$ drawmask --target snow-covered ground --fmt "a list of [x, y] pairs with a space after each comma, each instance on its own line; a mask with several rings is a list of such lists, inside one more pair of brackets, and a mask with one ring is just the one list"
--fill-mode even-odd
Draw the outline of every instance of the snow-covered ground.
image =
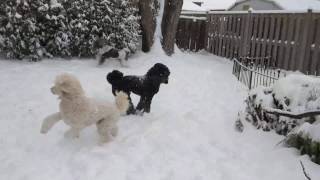
[[[275, 145], [284, 138], [277, 135], [256, 130], [252, 127], [247, 125], [243, 133], [239, 133], [234, 130], [234, 122], [237, 117], [237, 112], [244, 107], [243, 102], [246, 95], [246, 90], [231, 74], [232, 65], [230, 61], [207, 54], [186, 54], [178, 53], [171, 58], [158, 53], [145, 54], [141, 53], [130, 59], [130, 68], [122, 68], [117, 61], [109, 62], [98, 68], [94, 60], [45, 60], [38, 63], [34, 63], [0, 60], [0, 180], [163, 180], [305, 180], [299, 161], [302, 160], [310, 177], [314, 180], [320, 179], [320, 167], [310, 161], [307, 156], [300, 156], [295, 149]], [[110, 86], [105, 79], [105, 75], [113, 69], [118, 69], [128, 74], [144, 74], [155, 62], [161, 62], [167, 64], [171, 71], [169, 84], [161, 86], [160, 91], [154, 98], [151, 109], [151, 113], [143, 116], [130, 116], [122, 117], [119, 123], [119, 135], [114, 141], [104, 145], [98, 145], [98, 137], [94, 126], [84, 130], [79, 139], [73, 140], [64, 138], [63, 133], [68, 127], [61, 122], [46, 135], [40, 134], [40, 128], [43, 118], [58, 110], [58, 100], [49, 90], [56, 75], [63, 72], [68, 72], [77, 76], [81, 82], [88, 96], [103, 100], [114, 101]], [[139, 97], [134, 97], [135, 104]]]

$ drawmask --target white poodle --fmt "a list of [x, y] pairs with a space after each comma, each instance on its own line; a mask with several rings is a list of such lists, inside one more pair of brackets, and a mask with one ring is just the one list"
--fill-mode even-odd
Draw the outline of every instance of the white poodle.
[[129, 104], [128, 97], [124, 92], [119, 92], [115, 98], [115, 104], [106, 102], [102, 103], [86, 97], [80, 83], [77, 78], [69, 74], [62, 74], [56, 77], [55, 83], [51, 90], [53, 94], [58, 95], [61, 100], [60, 105], [60, 112], [55, 113], [51, 115], [44, 119], [41, 129], [41, 133], [47, 133], [58, 121], [62, 120], [71, 127], [65, 134], [65, 136], [70, 137], [79, 137], [79, 132], [84, 128], [93, 124], [96, 124], [98, 132], [101, 138], [101, 143], [107, 142], [117, 135], [117, 126], [116, 124], [121, 114], [125, 113], [127, 111]]

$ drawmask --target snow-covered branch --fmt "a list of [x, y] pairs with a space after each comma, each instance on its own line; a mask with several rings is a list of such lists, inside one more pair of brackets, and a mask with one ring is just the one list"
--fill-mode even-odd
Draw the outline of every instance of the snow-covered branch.
[[269, 108], [264, 108], [263, 110], [267, 113], [276, 115], [283, 116], [296, 119], [302, 119], [300, 118], [310, 117], [318, 115], [320, 115], [320, 111], [319, 110], [313, 111], [309, 111], [297, 114], [298, 113], [288, 112], [290, 111], [285, 111], [277, 109]]

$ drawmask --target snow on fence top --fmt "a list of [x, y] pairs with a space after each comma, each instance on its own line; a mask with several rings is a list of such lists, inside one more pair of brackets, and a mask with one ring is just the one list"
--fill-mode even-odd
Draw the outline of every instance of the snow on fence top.
[[181, 15], [189, 15], [187, 14], [198, 15], [215, 14], [246, 14], [252, 12], [250, 13], [261, 14], [293, 14], [302, 13], [306, 13], [309, 11], [313, 12], [314, 13], [320, 13], [320, 10], [316, 10], [311, 9], [307, 10], [260, 10], [242, 11], [195, 11], [183, 10], [181, 13]]
[[204, 15], [208, 13], [208, 11], [194, 11], [188, 10], [185, 10], [181, 11], [182, 16], [183, 15], [188, 14], [193, 14], [196, 15], [194, 14], [200, 15]]
[[216, 9], [217, 10], [225, 10], [229, 8], [236, 0], [225, 0], [221, 1], [217, 0], [202, 0], [200, 1], [204, 3], [201, 6], [201, 7], [192, 2], [197, 0], [184, 0], [183, 6], [182, 9], [185, 10], [202, 10], [204, 11]]
[[181, 15], [180, 18], [182, 19], [186, 19], [199, 20], [207, 20], [207, 17], [201, 17], [191, 16], [187, 16]]
[[[310, 10], [252, 10], [250, 11], [208, 11], [208, 14], [246, 14], [252, 12], [250, 13], [265, 14], [291, 14], [302, 13], [306, 13]], [[309, 9], [314, 13], [320, 13], [320, 10], [313, 10]]]

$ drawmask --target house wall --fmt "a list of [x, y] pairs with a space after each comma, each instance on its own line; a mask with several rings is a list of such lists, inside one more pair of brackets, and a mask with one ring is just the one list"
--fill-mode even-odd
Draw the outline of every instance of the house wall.
[[263, 0], [249, 0], [245, 1], [238, 3], [234, 6], [233, 6], [228, 10], [233, 11], [239, 11], [246, 10], [248, 9], [243, 9], [243, 7], [248, 6], [252, 8], [254, 10], [280, 10], [282, 9], [274, 4], [274, 3]]

